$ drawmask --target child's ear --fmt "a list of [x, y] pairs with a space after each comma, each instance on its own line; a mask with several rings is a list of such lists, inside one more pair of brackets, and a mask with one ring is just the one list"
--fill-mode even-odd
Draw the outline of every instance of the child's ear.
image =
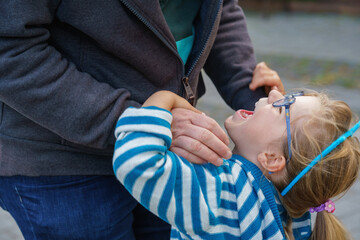
[[258, 161], [261, 165], [266, 171], [275, 173], [276, 172], [283, 170], [286, 164], [286, 158], [282, 155], [278, 153], [275, 153], [263, 152], [258, 155]]

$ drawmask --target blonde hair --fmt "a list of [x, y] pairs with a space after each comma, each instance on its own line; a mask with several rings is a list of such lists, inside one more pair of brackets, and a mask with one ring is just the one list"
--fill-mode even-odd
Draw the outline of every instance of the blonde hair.
[[[357, 137], [349, 137], [316, 165], [297, 182], [294, 186], [282, 199], [283, 204], [290, 216], [296, 218], [301, 216], [307, 212], [312, 207], [317, 207], [324, 203], [329, 199], [344, 194], [352, 185], [357, 180], [360, 163], [360, 145]], [[318, 112], [309, 113], [299, 119], [292, 120], [292, 145], [291, 143], [292, 156], [286, 167], [285, 176], [280, 180], [273, 183], [280, 192], [319, 154], [336, 139], [350, 128], [354, 120], [350, 107], [344, 102], [329, 99], [325, 94], [313, 92], [305, 95], [314, 96], [318, 98], [321, 104], [321, 108]], [[311, 239], [324, 239], [328, 240], [349, 239], [350, 236], [337, 218], [331, 213], [323, 211], [317, 214], [315, 223]], [[283, 146], [286, 159], [288, 155], [287, 144], [285, 139]], [[287, 227], [287, 234], [292, 235]]]

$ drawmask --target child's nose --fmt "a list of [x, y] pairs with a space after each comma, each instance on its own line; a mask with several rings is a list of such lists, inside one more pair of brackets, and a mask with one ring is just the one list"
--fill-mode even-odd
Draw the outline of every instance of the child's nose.
[[277, 90], [272, 90], [269, 92], [268, 99], [268, 103], [271, 104], [276, 101], [285, 97]]

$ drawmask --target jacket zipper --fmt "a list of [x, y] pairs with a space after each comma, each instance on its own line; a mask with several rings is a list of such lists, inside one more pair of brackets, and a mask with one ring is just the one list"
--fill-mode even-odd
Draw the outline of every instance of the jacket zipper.
[[[121, 0], [122, 3], [146, 26], [167, 46], [177, 57], [180, 61], [182, 66], [182, 75], [184, 76], [185, 74], [185, 66], [181, 58], [176, 49], [171, 46], [171, 45], [156, 28], [152, 25], [134, 8], [125, 0]], [[186, 81], [185, 78], [187, 77], [183, 77], [182, 79], [182, 83], [186, 93], [186, 97], [189, 101], [191, 96], [194, 98], [194, 95], [192, 90], [189, 84], [188, 83], [188, 77]]]
[[209, 32], [206, 40], [205, 43], [204, 43], [199, 55], [197, 57], [189, 69], [188, 74], [187, 72], [186, 76], [189, 77], [192, 71], [199, 60], [201, 56], [205, 50], [207, 44], [210, 38], [211, 32], [213, 29], [214, 24], [215, 20], [217, 17], [219, 13], [220, 7], [222, 3], [222, 0], [218, 1], [218, 3], [216, 17], [213, 19], [211, 31]]
[[195, 100], [195, 96], [193, 92], [189, 83], [189, 78], [187, 77], [183, 77], [182, 80], [183, 85], [186, 93], [186, 97], [190, 104], [194, 106]]
[[[199, 54], [189, 69], [188, 74], [185, 75], [185, 70], [185, 66], [181, 58], [175, 48], [173, 48], [167, 40], [160, 34], [156, 28], [152, 25], [134, 8], [125, 0], [120, 1], [141, 21], [172, 51], [178, 58], [181, 61], [182, 65], [182, 71], [184, 76], [182, 79], [182, 83], [185, 90], [187, 100], [193, 105], [194, 105], [195, 100], [195, 96], [193, 91], [189, 83], [189, 77], [192, 71], [199, 60], [205, 49], [206, 45], [210, 39], [211, 31], [210, 31], [204, 44]], [[213, 27], [214, 23], [214, 22], [219, 13], [220, 7], [222, 3], [222, 0], [220, 0], [218, 3], [217, 13], [212, 24]]]
[[184, 78], [183, 76], [182, 82], [184, 86], [185, 91], [187, 96], [187, 99], [193, 106], [195, 102], [195, 96], [190, 86], [189, 82], [189, 78], [192, 72], [200, 58], [205, 50], [207, 44], [210, 38], [211, 32], [213, 29], [214, 23], [220, 11], [220, 7], [222, 3], [222, 0], [220, 0], [219, 2], [218, 0], [217, 12], [215, 17], [212, 23], [212, 25], [211, 29], [208, 33], [206, 40], [202, 46], [200, 53], [193, 62]]

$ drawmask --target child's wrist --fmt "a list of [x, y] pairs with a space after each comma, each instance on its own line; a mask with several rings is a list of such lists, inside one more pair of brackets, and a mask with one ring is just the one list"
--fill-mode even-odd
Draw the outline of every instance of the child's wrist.
[[174, 97], [174, 93], [167, 91], [161, 91], [157, 92], [152, 95], [144, 102], [143, 107], [152, 106], [154, 106], [165, 109], [169, 111], [173, 108], [175, 101]]

